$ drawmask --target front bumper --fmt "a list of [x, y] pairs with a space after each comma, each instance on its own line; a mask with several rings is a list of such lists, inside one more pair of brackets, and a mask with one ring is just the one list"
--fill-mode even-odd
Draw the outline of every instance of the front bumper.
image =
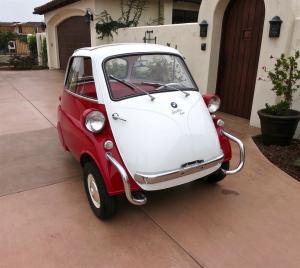
[[[174, 170], [169, 171], [160, 173], [141, 173], [137, 172], [134, 176], [134, 180], [140, 185], [154, 185], [182, 178], [191, 175], [204, 171], [211, 172], [209, 169], [213, 169], [215, 167], [220, 167], [224, 159], [224, 155], [219, 156], [206, 162], [201, 163], [197, 162], [198, 163]], [[142, 205], [148, 201], [144, 195], [140, 199], [136, 199], [132, 194], [130, 188], [127, 172], [117, 160], [109, 153], [107, 153], [106, 157], [116, 168], [119, 172], [122, 178], [124, 186], [125, 193], [127, 198], [129, 202], [135, 205]], [[240, 158], [238, 166], [234, 169], [230, 170], [221, 170], [226, 175], [232, 175], [237, 173], [243, 168], [245, 161], [245, 149], [243, 144], [241, 140], [230, 134], [222, 130], [222, 134], [238, 145]]]
[[[134, 176], [134, 180], [140, 185], [151, 184], [155, 184], [164, 182], [180, 178], [189, 175], [210, 169], [214, 167], [219, 166], [223, 163], [224, 158], [223, 154], [219, 156], [206, 162], [194, 164], [184, 168], [181, 168], [165, 172], [159, 173], [145, 173], [137, 172]], [[242, 168], [244, 164], [245, 160], [245, 151], [244, 146], [241, 140], [230, 134], [222, 130], [222, 134], [234, 142], [239, 146], [240, 156], [240, 161], [237, 168], [230, 170], [226, 170], [222, 169], [222, 172], [227, 175], [232, 175], [238, 173]]]
[[155, 184], [164, 182], [182, 177], [202, 171], [209, 169], [218, 165], [221, 166], [221, 165], [223, 161], [223, 155], [221, 155], [209, 161], [201, 163], [198, 163], [187, 167], [160, 173], [141, 173], [137, 172], [134, 176], [134, 180], [139, 184], [143, 185], [144, 184]]

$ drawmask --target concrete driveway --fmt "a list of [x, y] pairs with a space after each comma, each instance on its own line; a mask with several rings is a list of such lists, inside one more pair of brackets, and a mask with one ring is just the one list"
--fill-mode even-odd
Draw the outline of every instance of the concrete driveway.
[[62, 89], [63, 74], [59, 71], [26, 71], [22, 72], [0, 72], [0, 250], [0, 267], [178, 267], [300, 267], [300, 215], [299, 211], [300, 197], [300, 184], [271, 164], [258, 150], [250, 138], [249, 133], [256, 133], [257, 129], [250, 128], [247, 121], [223, 114], [228, 129], [244, 139], [247, 151], [247, 160], [245, 168], [240, 174], [227, 178], [216, 186], [196, 182], [176, 188], [149, 194], [149, 203], [143, 207], [134, 207], [121, 197], [119, 201], [119, 211], [115, 218], [106, 222], [101, 222], [92, 214], [87, 202], [81, 180], [81, 168], [68, 153], [63, 151], [58, 143], [55, 127], [58, 97]]

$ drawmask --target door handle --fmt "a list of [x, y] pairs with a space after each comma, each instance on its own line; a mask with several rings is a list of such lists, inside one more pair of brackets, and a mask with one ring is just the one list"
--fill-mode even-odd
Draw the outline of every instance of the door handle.
[[128, 121], [127, 120], [120, 117], [118, 113], [113, 113], [112, 116], [113, 119], [116, 120], [120, 120], [124, 122]]

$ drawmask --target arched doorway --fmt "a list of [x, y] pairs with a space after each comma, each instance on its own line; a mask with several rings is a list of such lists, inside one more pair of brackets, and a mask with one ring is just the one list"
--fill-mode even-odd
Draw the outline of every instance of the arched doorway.
[[220, 52], [217, 83], [217, 93], [220, 97], [222, 101], [221, 110], [227, 113], [250, 119], [250, 117], [255, 86], [260, 50], [265, 14], [264, 0], [231, 0], [226, 9], [223, 20]]
[[60, 67], [62, 69], [66, 69], [69, 57], [73, 54], [74, 50], [78, 49], [78, 48], [91, 46], [90, 25], [86, 23], [83, 16], [74, 16], [65, 20], [59, 24], [57, 28], [58, 44], [59, 53]]

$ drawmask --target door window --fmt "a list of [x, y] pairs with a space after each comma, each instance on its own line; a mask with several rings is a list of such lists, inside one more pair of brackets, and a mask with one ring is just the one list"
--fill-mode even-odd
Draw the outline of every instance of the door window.
[[95, 85], [92, 70], [92, 63], [90, 58], [86, 57], [73, 57], [71, 61], [65, 87], [66, 87], [66, 89], [78, 95], [95, 100], [97, 97]]

